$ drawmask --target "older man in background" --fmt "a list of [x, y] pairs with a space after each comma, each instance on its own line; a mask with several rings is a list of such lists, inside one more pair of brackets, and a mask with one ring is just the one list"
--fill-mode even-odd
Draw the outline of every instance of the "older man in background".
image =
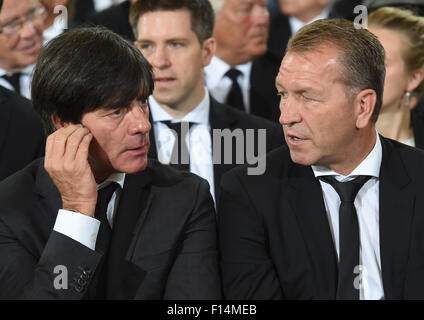
[[278, 56], [267, 51], [267, 44], [269, 29], [269, 14], [266, 7], [267, 0], [212, 0], [211, 3], [215, 11], [216, 21], [213, 35], [217, 45], [216, 52], [209, 66], [205, 67], [206, 84], [212, 95], [217, 100], [249, 113], [257, 115], [277, 122], [279, 114], [278, 105], [279, 100], [274, 87], [276, 74], [281, 60]]

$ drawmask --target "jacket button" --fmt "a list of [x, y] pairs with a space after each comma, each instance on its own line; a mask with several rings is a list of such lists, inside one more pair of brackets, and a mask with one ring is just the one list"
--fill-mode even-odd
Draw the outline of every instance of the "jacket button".
[[80, 277], [77, 281], [78, 285], [82, 287], [84, 287], [87, 283], [87, 281], [81, 278]]
[[74, 288], [75, 291], [79, 293], [83, 291], [83, 287], [79, 286], [80, 285], [75, 285]]

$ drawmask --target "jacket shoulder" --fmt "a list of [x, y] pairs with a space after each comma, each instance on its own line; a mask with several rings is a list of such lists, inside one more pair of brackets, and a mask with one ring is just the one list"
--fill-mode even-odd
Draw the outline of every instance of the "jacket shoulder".
[[265, 172], [259, 175], [249, 174], [249, 165], [247, 164], [238, 166], [232, 169], [225, 173], [222, 179], [222, 185], [231, 180], [238, 179], [242, 184], [249, 185], [253, 185], [266, 182], [270, 179], [273, 180], [288, 174], [289, 169], [293, 163], [291, 159], [289, 149], [287, 145], [284, 145], [269, 152], [263, 157], [262, 157], [257, 161], [264, 161], [266, 166]]

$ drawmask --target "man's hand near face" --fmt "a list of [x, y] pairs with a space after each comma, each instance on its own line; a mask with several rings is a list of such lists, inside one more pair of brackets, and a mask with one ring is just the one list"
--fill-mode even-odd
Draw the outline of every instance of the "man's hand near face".
[[44, 167], [57, 187], [61, 195], [63, 205], [63, 209], [80, 212], [85, 215], [93, 217], [95, 210], [97, 199], [97, 185], [90, 165], [88, 159], [89, 146], [93, 137], [89, 130], [81, 125], [70, 125], [59, 129], [47, 138], [46, 147], [45, 162]]

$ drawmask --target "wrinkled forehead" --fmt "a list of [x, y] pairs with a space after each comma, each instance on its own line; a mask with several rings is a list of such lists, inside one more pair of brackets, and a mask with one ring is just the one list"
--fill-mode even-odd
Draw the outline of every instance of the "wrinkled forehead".
[[339, 57], [337, 50], [322, 50], [319, 49], [315, 50], [303, 52], [291, 51], [287, 53], [282, 61], [276, 81], [279, 84], [285, 86], [294, 81], [296, 82], [303, 81], [301, 82], [323, 83], [321, 84], [331, 83], [340, 78]]
[[2, 8], [0, 12], [0, 23], [6, 23], [12, 20], [19, 18], [23, 16], [32, 8], [36, 6], [40, 3], [39, 0], [3, 0], [3, 4]]

